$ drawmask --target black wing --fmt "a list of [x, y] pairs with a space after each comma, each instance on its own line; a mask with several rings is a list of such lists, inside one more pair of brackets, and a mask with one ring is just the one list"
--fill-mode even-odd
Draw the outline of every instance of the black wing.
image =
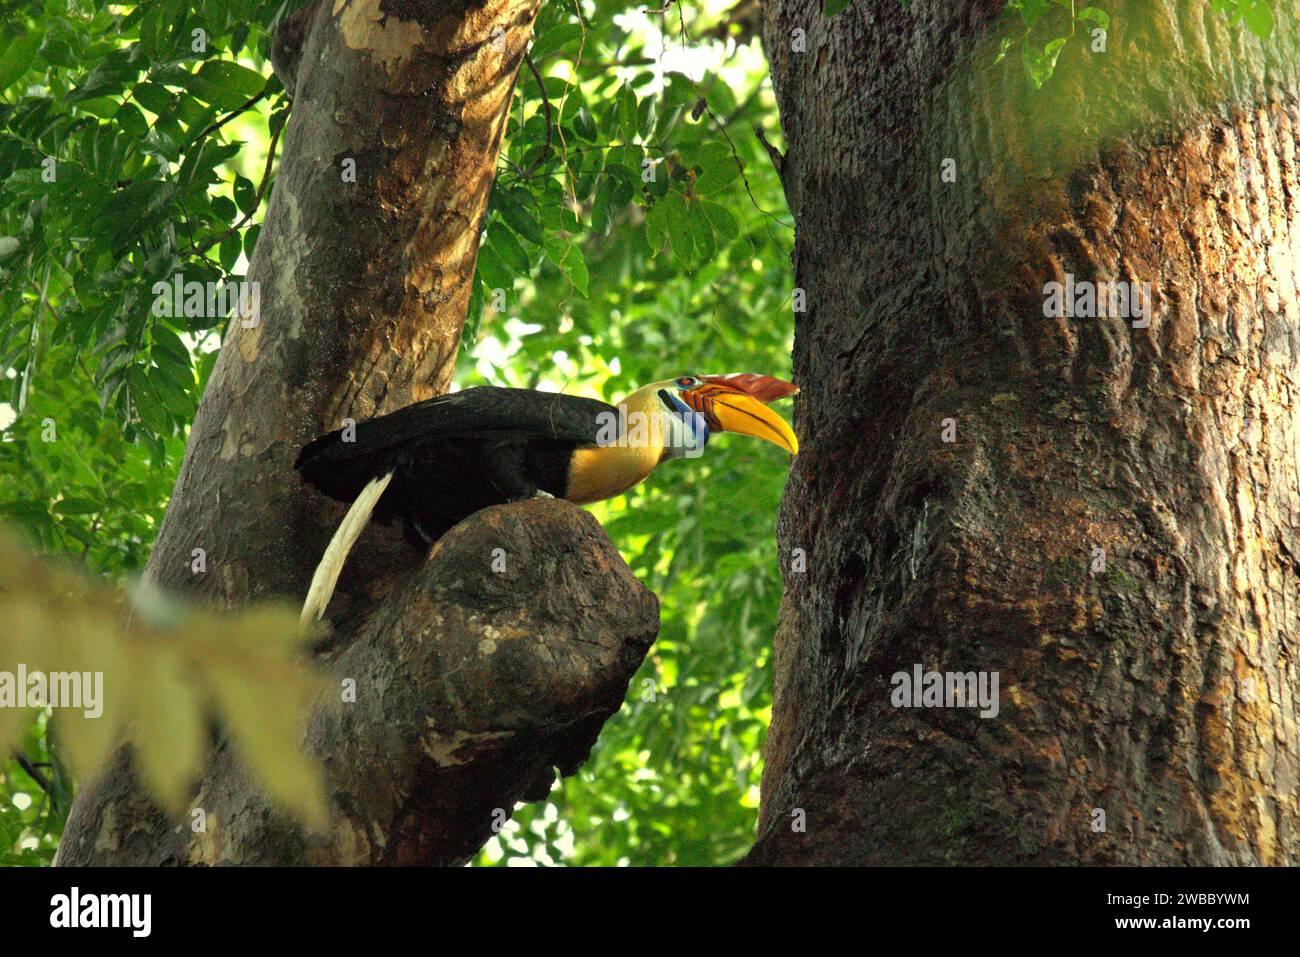
[[[605, 416], [617, 416], [616, 408], [598, 400], [526, 389], [491, 387], [476, 387], [426, 400], [356, 425], [353, 441], [343, 441], [343, 429], [319, 437], [303, 448], [294, 466], [306, 480], [331, 497], [350, 502], [370, 480], [394, 470], [429, 472], [431, 466], [454, 471], [456, 460], [481, 455], [484, 449], [506, 443], [544, 452], [551, 445], [566, 464], [573, 448], [595, 444]], [[469, 472], [472, 461], [459, 463]]]

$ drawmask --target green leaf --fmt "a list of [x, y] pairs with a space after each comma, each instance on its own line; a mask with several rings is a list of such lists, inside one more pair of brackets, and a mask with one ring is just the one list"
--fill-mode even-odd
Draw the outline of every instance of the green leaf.
[[707, 195], [721, 191], [736, 181], [740, 174], [735, 158], [726, 143], [715, 143], [700, 151], [702, 171], [696, 181], [695, 186], [696, 192]]
[[128, 372], [127, 378], [131, 403], [141, 423], [154, 434], [161, 434], [167, 427], [167, 414], [160, 402], [154, 389], [148, 382], [142, 368], [134, 365]]
[[715, 251], [714, 230], [708, 217], [698, 201], [685, 203], [691, 238], [695, 248], [695, 261], [702, 263], [706, 263], [713, 258]]
[[849, 6], [851, 0], [823, 0], [823, 5], [822, 12], [825, 17], [829, 18], [834, 16]]
[[657, 255], [662, 250], [667, 237], [667, 225], [666, 206], [665, 202], [661, 201], [648, 208], [645, 217], [645, 238], [652, 253]]
[[1251, 32], [1261, 39], [1266, 38], [1272, 34], [1275, 26], [1274, 15], [1268, 0], [1239, 0], [1239, 8], [1244, 21]]
[[557, 237], [547, 237], [544, 247], [548, 256], [585, 298], [588, 294], [588, 269], [581, 252], [575, 244]]
[[540, 224], [530, 211], [525, 209], [518, 201], [503, 191], [498, 191], [493, 197], [498, 211], [506, 223], [517, 233], [537, 245], [542, 245], [544, 232]]
[[596, 191], [595, 199], [592, 207], [591, 220], [592, 228], [601, 235], [607, 235], [615, 214], [611, 208], [610, 177], [603, 177]]
[[[195, 387], [193, 370], [188, 357], [176, 357], [167, 352], [155, 351], [153, 355], [156, 367], [151, 374], [151, 382], [162, 392], [165, 386], [183, 397]], [[176, 410], [178, 414], [188, 411], [188, 407]]]
[[238, 210], [234, 202], [225, 196], [218, 196], [212, 200], [211, 207], [219, 222], [226, 226], [232, 225], [239, 219]]
[[156, 324], [151, 328], [152, 353], [156, 363], [160, 354], [166, 355], [175, 362], [182, 363], [188, 368], [190, 361], [189, 352], [176, 334], [161, 324]]
[[576, 134], [589, 141], [595, 141], [598, 134], [597, 127], [588, 110], [584, 107], [579, 109], [574, 118], [573, 127]]
[[169, 109], [176, 95], [160, 84], [151, 81], [147, 81], [136, 86], [132, 93], [132, 98], [137, 103], [157, 115], [161, 115]]
[[1026, 25], [1032, 27], [1050, 6], [1050, 0], [1018, 0], [1018, 9], [1023, 20]]
[[143, 114], [137, 107], [130, 103], [122, 103], [118, 108], [115, 115], [116, 122], [127, 135], [139, 139], [143, 139], [147, 133], [149, 126]]
[[192, 73], [180, 66], [173, 64], [153, 72], [152, 78], [163, 84], [182, 87], [200, 100], [224, 110], [234, 110], [240, 107], [265, 86], [266, 81], [257, 73], [231, 61], [208, 61], [203, 64], [197, 73]]
[[1094, 6], [1088, 6], [1077, 12], [1076, 19], [1083, 21], [1091, 21], [1096, 23], [1104, 30], [1109, 30], [1110, 26], [1110, 16], [1103, 10]]
[[607, 152], [606, 168], [612, 171], [614, 167], [622, 167], [624, 172], [630, 177], [636, 178], [640, 175], [642, 159], [644, 158], [644, 148], [638, 145], [626, 145], [612, 148]]
[[270, 135], [274, 136], [281, 132], [287, 120], [289, 113], [288, 107], [275, 111], [271, 116], [268, 122], [268, 131]]
[[203, 80], [232, 91], [240, 97], [241, 103], [261, 91], [266, 84], [266, 79], [260, 74], [231, 60], [213, 60], [203, 63], [197, 74]]
[[477, 272], [484, 284], [489, 290], [502, 289], [508, 293], [513, 287], [514, 273], [490, 244], [484, 244], [479, 248], [477, 266]]
[[299, 815], [317, 829], [328, 820], [317, 768], [299, 745], [304, 718], [297, 708], [287, 708], [276, 697], [278, 674], [273, 670], [260, 675], [251, 664], [243, 669], [213, 667], [206, 675], [215, 689], [220, 706], [223, 727], [228, 729], [238, 755], [259, 778], [272, 800]]
[[183, 664], [172, 655], [156, 655], [137, 665], [132, 676], [135, 682], [138, 717], [133, 729], [133, 742], [142, 773], [166, 806], [176, 811], [182, 810], [189, 795], [188, 787], [200, 771], [205, 749], [204, 703], [193, 681], [187, 681]]
[[142, 14], [139, 24], [138, 33], [141, 47], [150, 61], [157, 59], [157, 49], [158, 25], [161, 13], [161, 2], [144, 5]]
[[636, 138], [638, 131], [638, 103], [636, 95], [629, 84], [625, 83], [619, 91], [617, 103], [620, 135], [624, 143], [632, 143]]
[[635, 185], [640, 175], [621, 165], [615, 164], [607, 167], [603, 181], [609, 188], [609, 199], [612, 210], [621, 209], [631, 202], [636, 191]]
[[193, 377], [188, 369], [183, 369], [173, 363], [168, 362], [154, 370], [157, 374], [151, 376], [151, 383], [155, 388], [158, 396], [166, 410], [179, 421], [186, 421], [192, 417], [194, 409], [189, 395], [194, 386]]
[[643, 142], [648, 142], [657, 123], [657, 107], [658, 97], [646, 97], [641, 100], [638, 110], [638, 132]]
[[467, 307], [466, 316], [462, 338], [462, 347], [468, 350], [469, 346], [477, 340], [479, 328], [482, 320], [483, 306], [483, 284], [476, 279], [471, 281], [471, 292]]
[[42, 41], [42, 34], [32, 31], [10, 40], [8, 45], [0, 55], [0, 89], [5, 89], [14, 83], [26, 73], [32, 64]]
[[65, 497], [56, 502], [53, 507], [55, 511], [62, 515], [85, 515], [97, 513], [105, 508], [105, 503], [85, 498]]
[[1060, 53], [1069, 37], [1059, 37], [1050, 41], [1040, 50], [1026, 39], [1022, 45], [1022, 60], [1027, 76], [1036, 89], [1040, 89], [1053, 74]]
[[78, 66], [78, 56], [67, 42], [47, 35], [41, 47], [40, 53], [49, 65], [65, 68], [72, 68]]
[[221, 241], [218, 251], [218, 260], [225, 271], [231, 272], [237, 264], [242, 248], [242, 237], [236, 232], [227, 236]]
[[739, 234], [739, 226], [734, 216], [724, 207], [715, 203], [707, 201], [701, 201], [698, 205], [715, 232], [726, 241], [734, 240]]
[[499, 255], [504, 263], [517, 274], [526, 276], [531, 271], [531, 259], [512, 232], [506, 229], [497, 228], [488, 230], [488, 242]]
[[670, 194], [662, 201], [665, 207], [668, 233], [674, 254], [683, 264], [688, 264], [693, 260], [695, 252], [695, 244], [692, 236], [690, 222], [685, 203], [680, 194], [675, 192]]
[[236, 175], [233, 189], [234, 199], [241, 212], [249, 214], [256, 210], [258, 203], [256, 188], [250, 180], [241, 175]]
[[530, 52], [535, 62], [539, 61], [565, 46], [582, 35], [583, 29], [581, 25], [576, 23], [564, 23], [549, 28], [535, 36]]

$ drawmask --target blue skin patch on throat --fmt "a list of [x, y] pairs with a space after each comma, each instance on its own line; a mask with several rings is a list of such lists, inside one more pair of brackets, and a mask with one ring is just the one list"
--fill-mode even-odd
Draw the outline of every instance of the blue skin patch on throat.
[[664, 458], [696, 457], [702, 453], [709, 440], [710, 432], [704, 417], [691, 408], [669, 390], [660, 389], [658, 396], [680, 423], [680, 428], [671, 429], [669, 435], [665, 436]]

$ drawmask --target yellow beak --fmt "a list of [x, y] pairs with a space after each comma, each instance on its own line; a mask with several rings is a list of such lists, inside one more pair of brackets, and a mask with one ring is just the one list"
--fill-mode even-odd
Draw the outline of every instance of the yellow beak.
[[744, 393], [728, 391], [715, 391], [711, 394], [712, 416], [724, 431], [748, 435], [776, 444], [794, 456], [798, 453], [798, 441], [791, 427], [782, 417], [760, 401]]

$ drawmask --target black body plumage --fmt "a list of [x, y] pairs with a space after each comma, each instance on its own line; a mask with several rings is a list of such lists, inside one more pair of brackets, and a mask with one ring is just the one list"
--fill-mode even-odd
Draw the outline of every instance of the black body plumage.
[[456, 523], [482, 508], [532, 496], [540, 489], [557, 497], [565, 496], [570, 462], [575, 448], [594, 445], [606, 416], [617, 416], [616, 408], [598, 400], [526, 389], [477, 387], [427, 400], [357, 424], [352, 441], [344, 441], [344, 429], [318, 437], [303, 448], [294, 466], [305, 481], [339, 501], [351, 502], [371, 480], [393, 472], [393, 479], [375, 507], [374, 518], [384, 523], [400, 519], [415, 544], [428, 544]]

